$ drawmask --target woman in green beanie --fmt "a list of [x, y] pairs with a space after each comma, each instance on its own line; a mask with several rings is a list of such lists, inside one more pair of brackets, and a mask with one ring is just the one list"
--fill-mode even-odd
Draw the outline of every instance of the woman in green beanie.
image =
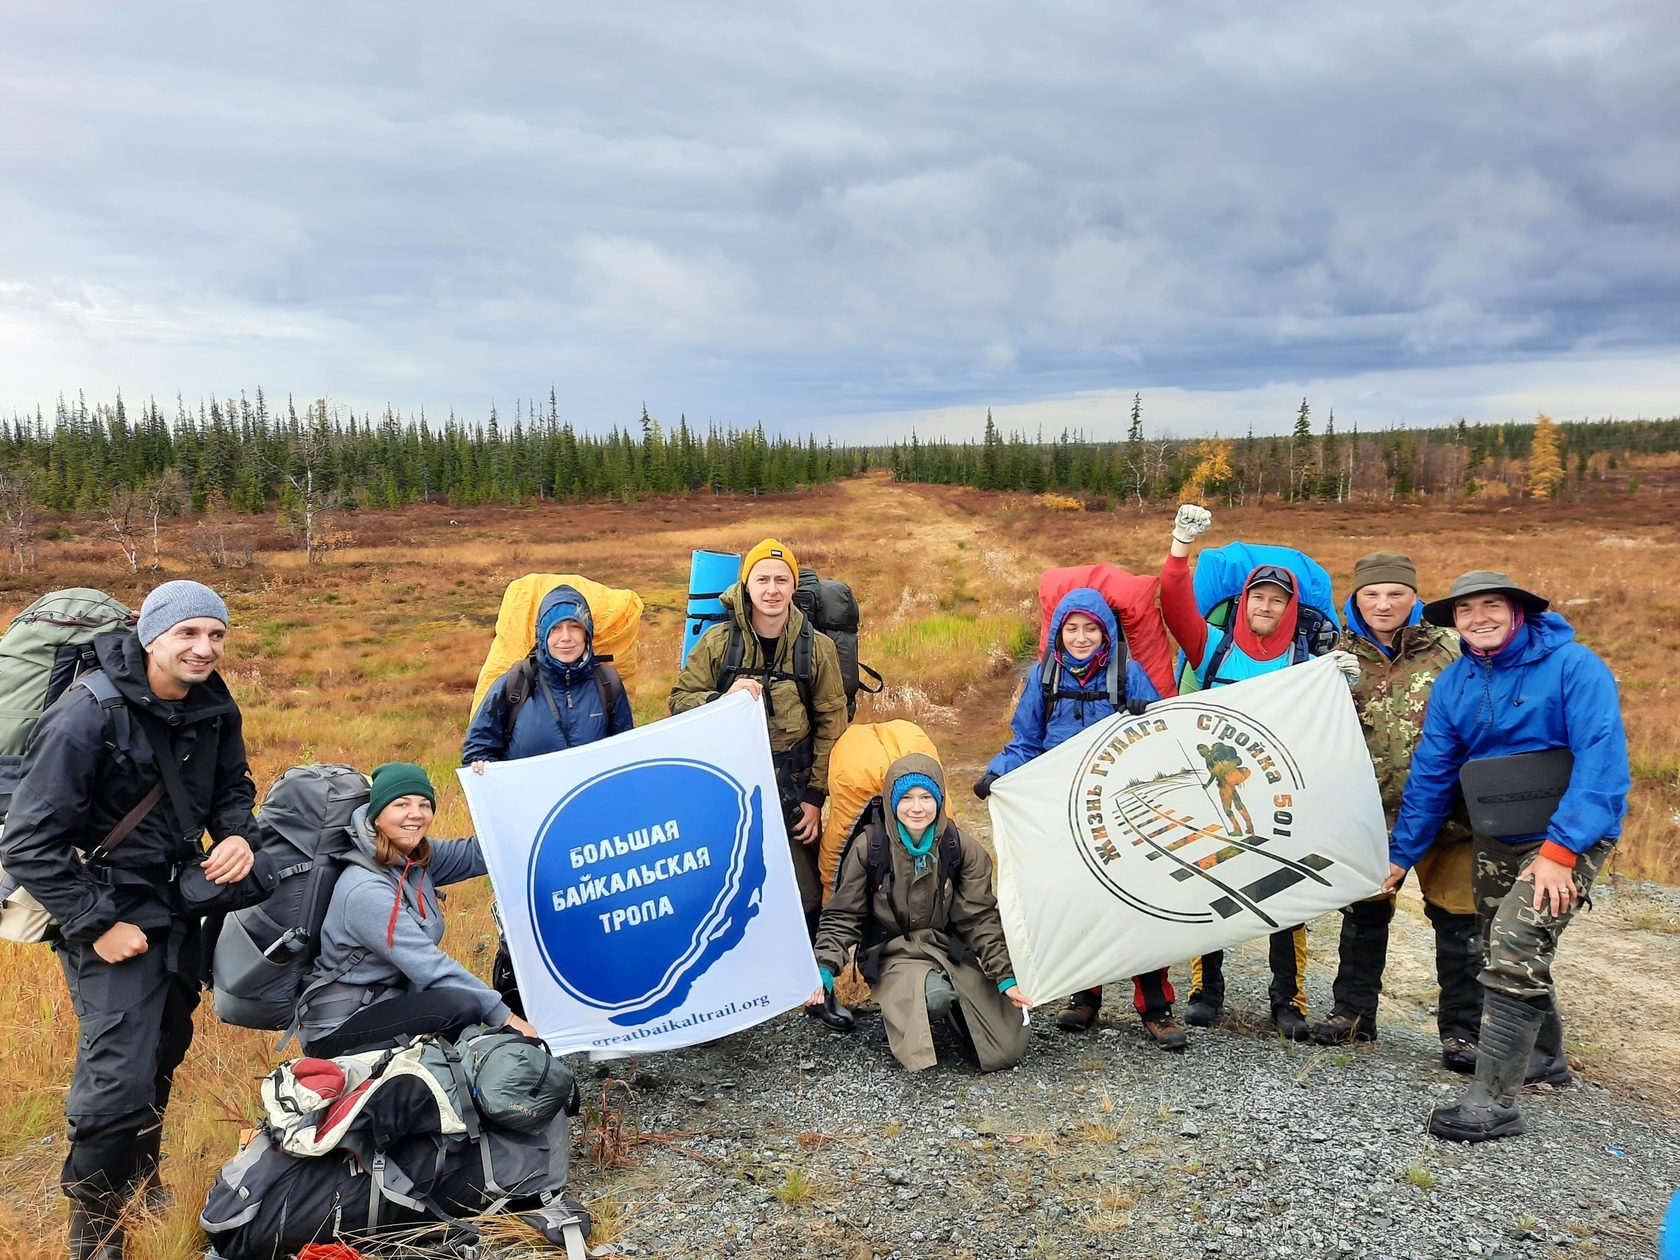
[[436, 807], [436, 791], [421, 766], [397, 762], [379, 766], [372, 775], [369, 803], [353, 813], [350, 827], [357, 852], [338, 878], [322, 929], [321, 951], [298, 1008], [297, 1025], [308, 1053], [323, 1057], [395, 1045], [401, 1037], [454, 1032], [474, 1023], [505, 1024], [534, 1037], [533, 1026], [511, 1012], [498, 993], [441, 949], [444, 924], [437, 888], [487, 873], [478, 839], [432, 840], [429, 835]]

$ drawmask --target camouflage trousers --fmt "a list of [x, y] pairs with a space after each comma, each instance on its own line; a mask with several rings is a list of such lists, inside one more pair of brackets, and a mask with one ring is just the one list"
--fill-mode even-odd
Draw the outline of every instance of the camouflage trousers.
[[1600, 840], [1578, 856], [1574, 872], [1576, 898], [1564, 914], [1534, 909], [1534, 882], [1525, 873], [1530, 860], [1538, 854], [1542, 841], [1514, 844], [1479, 835], [1474, 836], [1472, 885], [1485, 964], [1479, 978], [1484, 989], [1522, 1000], [1554, 997], [1552, 966], [1560, 936], [1578, 907], [1587, 901], [1598, 870], [1614, 843], [1610, 840]]

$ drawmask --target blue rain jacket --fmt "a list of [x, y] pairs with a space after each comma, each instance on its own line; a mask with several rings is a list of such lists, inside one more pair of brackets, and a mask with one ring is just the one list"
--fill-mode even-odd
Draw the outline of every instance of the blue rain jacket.
[[1447, 667], [1434, 683], [1419, 745], [1414, 755], [1390, 849], [1390, 861], [1408, 870], [1428, 848], [1451, 807], [1461, 767], [1469, 760], [1566, 747], [1575, 757], [1570, 782], [1544, 835], [1499, 837], [1514, 844], [1546, 839], [1578, 854], [1602, 839], [1619, 837], [1631, 781], [1626, 742], [1616, 683], [1608, 667], [1589, 649], [1575, 641], [1573, 627], [1558, 614], [1547, 612], [1529, 618], [1506, 647], [1488, 659], [1465, 655]]
[[[1059, 699], [1046, 719], [1041, 661], [1032, 665], [1012, 719], [1012, 738], [987, 768], [1001, 777], [1091, 725], [1108, 718], [1117, 711], [1105, 698], [1094, 700]], [[1117, 650], [1122, 641], [1116, 616], [1098, 591], [1082, 586], [1067, 593], [1058, 603], [1051, 619], [1049, 642], [1053, 648], [1059, 644], [1062, 625], [1068, 615], [1078, 611], [1094, 618], [1103, 626], [1112, 650]], [[1161, 697], [1145, 670], [1128, 654], [1124, 678], [1124, 696], [1154, 701]]]

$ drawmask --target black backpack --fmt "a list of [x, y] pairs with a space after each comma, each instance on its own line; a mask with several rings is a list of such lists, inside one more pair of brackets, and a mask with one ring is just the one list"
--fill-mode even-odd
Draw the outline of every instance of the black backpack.
[[[255, 845], [273, 856], [280, 872], [277, 887], [266, 901], [226, 916], [213, 947], [212, 983], [215, 1013], [221, 1021], [238, 1026], [273, 1031], [290, 1029], [319, 951], [321, 931], [340, 872], [349, 864], [372, 865], [356, 847], [350, 829], [352, 813], [370, 800], [368, 779], [347, 764], [299, 765], [284, 772], [269, 790], [260, 807]], [[354, 951], [346, 968], [361, 960], [361, 951]]]
[[[537, 689], [539, 665], [534, 651], [511, 667], [504, 676], [507, 705], [503, 726], [504, 744], [511, 740], [520, 708]], [[596, 656], [593, 677], [603, 708], [603, 714], [609, 728], [618, 702], [626, 693], [622, 678], [610, 662], [612, 656]], [[544, 695], [553, 710], [552, 694], [544, 687]], [[565, 739], [564, 730], [555, 711], [556, 725]]]
[[[838, 579], [821, 579], [815, 570], [801, 565], [798, 587], [792, 600], [803, 616], [802, 627], [793, 644], [792, 672], [769, 671], [768, 678], [795, 681], [814, 730], [816, 724], [813, 703], [814, 633], [825, 634], [836, 646], [847, 705], [848, 723], [855, 717], [858, 693], [879, 694], [885, 682], [879, 673], [858, 659], [859, 605], [851, 587]], [[716, 688], [720, 693], [727, 690], [739, 674], [745, 657], [745, 638], [737, 619], [730, 618], [728, 642]], [[861, 679], [865, 673], [878, 685], [866, 686]]]
[[[893, 877], [886, 811], [882, 798], [877, 796], [868, 803], [849, 833], [836, 868], [836, 885], [851, 849], [861, 835], [868, 834], [868, 847], [865, 854], [867, 900], [871, 903], [877, 894], [892, 883]], [[942, 896], [963, 874], [964, 860], [956, 829], [947, 818], [942, 824], [937, 842], [937, 896]], [[879, 981], [879, 948], [894, 937], [883, 936], [866, 904], [862, 938], [857, 948], [858, 970], [869, 984]], [[953, 963], [960, 964], [970, 951], [965, 943], [953, 936], [949, 955]]]

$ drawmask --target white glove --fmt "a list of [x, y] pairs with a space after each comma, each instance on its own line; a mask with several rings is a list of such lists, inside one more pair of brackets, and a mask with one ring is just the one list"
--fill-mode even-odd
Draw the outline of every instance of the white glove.
[[1174, 523], [1173, 536], [1175, 541], [1188, 545], [1209, 528], [1212, 521], [1212, 513], [1199, 505], [1185, 504], [1179, 507]]
[[1361, 674], [1361, 669], [1358, 659], [1353, 653], [1343, 650], [1336, 650], [1327, 654], [1329, 660], [1331, 660], [1342, 673], [1351, 689], [1358, 684]]

